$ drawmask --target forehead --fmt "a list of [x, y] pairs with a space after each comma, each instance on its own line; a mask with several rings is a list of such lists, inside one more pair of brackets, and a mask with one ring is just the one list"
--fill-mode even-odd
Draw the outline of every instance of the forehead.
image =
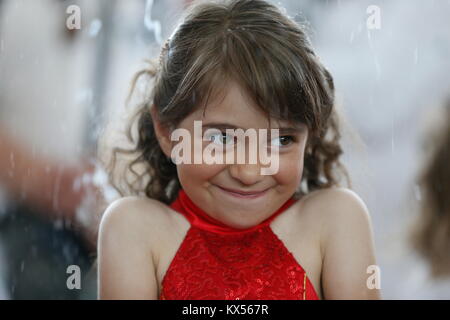
[[222, 88], [216, 88], [215, 92], [203, 107], [203, 105], [194, 112], [185, 120], [192, 121], [201, 121], [205, 124], [212, 123], [226, 123], [238, 128], [276, 128], [289, 125], [288, 121], [271, 118], [269, 124], [269, 119], [267, 115], [255, 102], [237, 82], [233, 81], [227, 81]]

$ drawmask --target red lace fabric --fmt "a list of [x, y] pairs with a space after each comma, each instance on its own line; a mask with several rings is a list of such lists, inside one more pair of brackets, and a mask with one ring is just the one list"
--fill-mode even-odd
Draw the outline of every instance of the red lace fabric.
[[228, 226], [210, 216], [194, 204], [184, 191], [180, 190], [178, 197], [169, 207], [184, 215], [190, 221], [191, 226], [173, 259], [162, 281], [161, 300], [291, 300], [319, 299], [304, 270], [298, 263], [270, 227], [269, 223], [278, 215], [284, 211], [296, 201], [292, 197], [267, 219], [258, 225], [245, 229], [236, 229]]

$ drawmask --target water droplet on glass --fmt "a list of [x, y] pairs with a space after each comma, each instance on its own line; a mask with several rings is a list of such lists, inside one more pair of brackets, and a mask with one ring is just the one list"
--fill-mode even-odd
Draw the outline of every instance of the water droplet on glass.
[[89, 29], [88, 33], [90, 37], [96, 37], [100, 31], [102, 27], [102, 23], [101, 20], [97, 19], [94, 19], [91, 23], [89, 27]]
[[417, 184], [415, 184], [414, 187], [414, 192], [415, 198], [419, 201], [423, 200], [422, 199], [421, 189], [419, 185]]
[[161, 27], [161, 23], [157, 20], [152, 20], [151, 14], [152, 15], [153, 0], [147, 0], [146, 5], [144, 19], [144, 24], [148, 31], [153, 32], [155, 39], [158, 44], [162, 44]]

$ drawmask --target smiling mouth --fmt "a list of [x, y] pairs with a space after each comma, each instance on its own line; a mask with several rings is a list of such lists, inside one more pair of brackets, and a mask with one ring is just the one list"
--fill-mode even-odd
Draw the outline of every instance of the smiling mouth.
[[246, 199], [253, 199], [258, 198], [266, 194], [269, 189], [270, 188], [260, 191], [253, 191], [251, 192], [247, 191], [243, 191], [231, 189], [224, 188], [219, 186], [217, 186], [218, 188], [227, 194], [233, 196], [237, 198]]

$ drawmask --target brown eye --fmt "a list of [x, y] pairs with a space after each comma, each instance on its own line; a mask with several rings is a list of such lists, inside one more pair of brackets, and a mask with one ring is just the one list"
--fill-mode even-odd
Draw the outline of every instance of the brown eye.
[[287, 146], [295, 140], [293, 136], [280, 136], [273, 139], [272, 140], [272, 145], [276, 146], [274, 147]]
[[293, 140], [291, 136], [282, 136], [281, 138], [280, 136], [280, 141], [282, 145], [287, 145]]

